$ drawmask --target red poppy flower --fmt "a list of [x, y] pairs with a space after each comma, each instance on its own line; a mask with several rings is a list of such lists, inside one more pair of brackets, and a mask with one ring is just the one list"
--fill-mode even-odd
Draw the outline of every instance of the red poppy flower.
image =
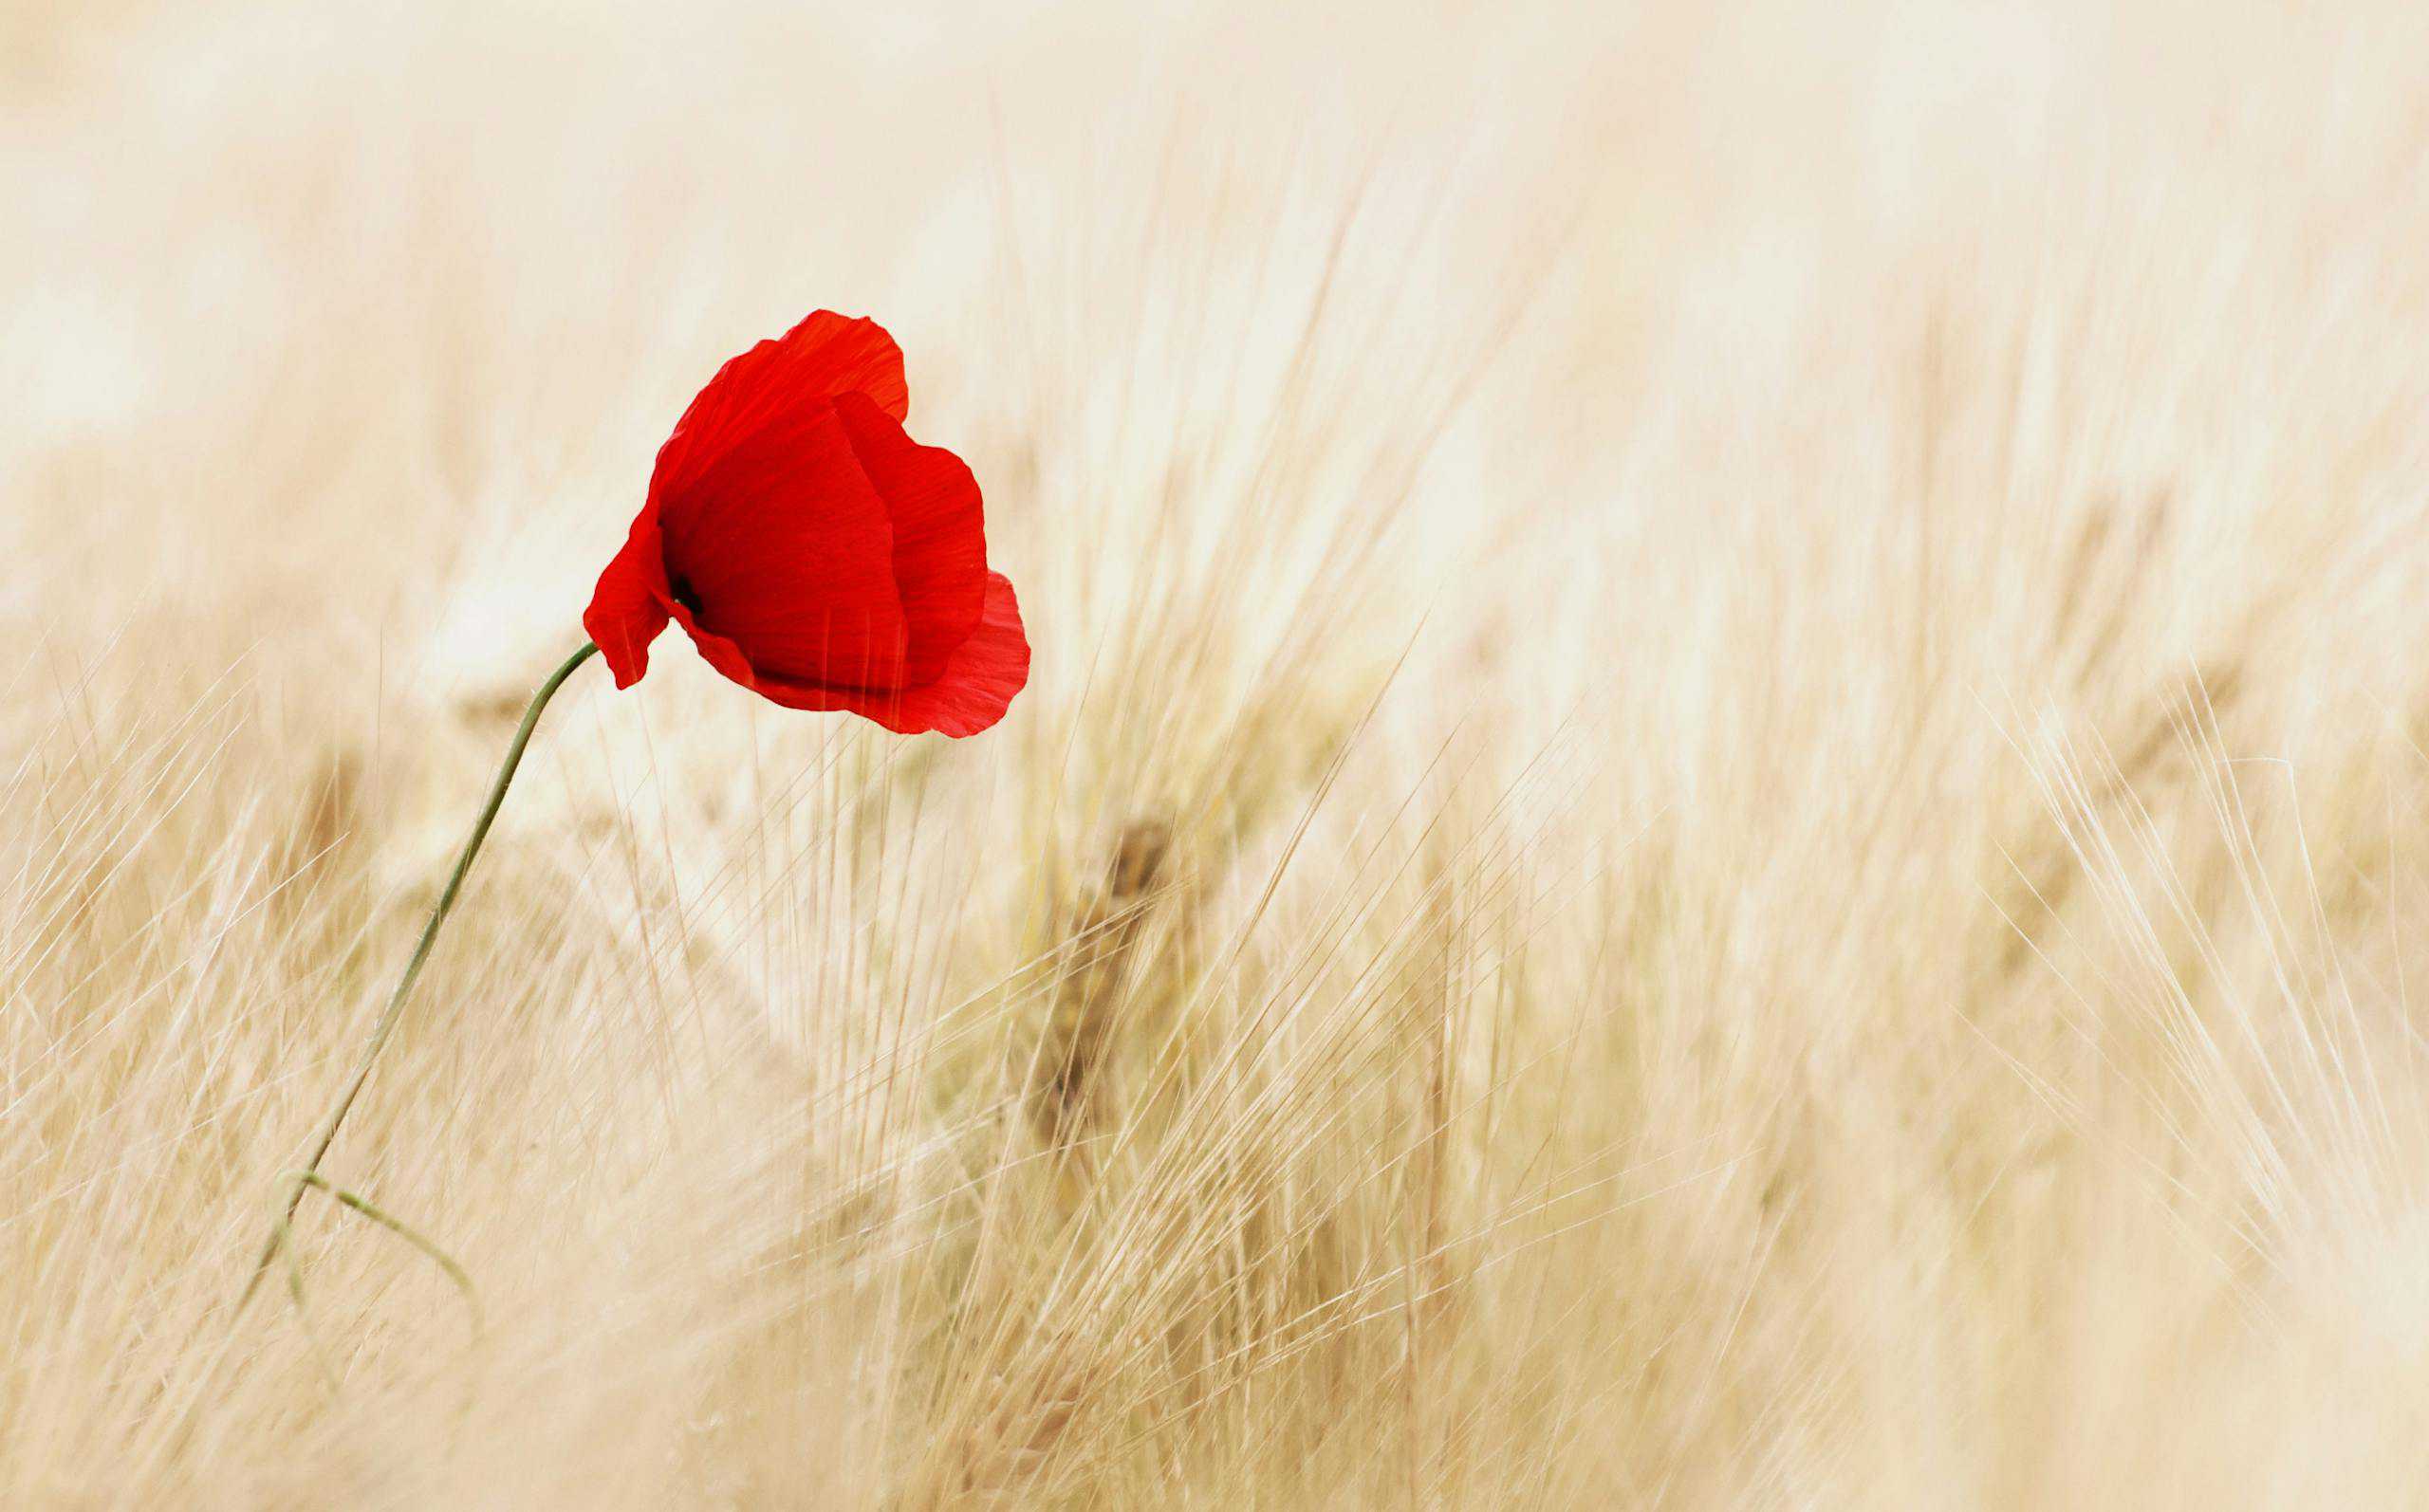
[[714, 668], [731, 679], [788, 708], [857, 712], [899, 732], [970, 736], [995, 724], [1027, 679], [1030, 656], [1011, 583], [987, 567], [981, 492], [968, 467], [951, 452], [912, 442], [901, 426], [909, 401], [899, 348], [876, 323], [823, 311], [727, 362], [692, 403], [658, 453], [647, 495], [624, 546], [603, 573], [583, 621], [622, 689], [645, 673], [649, 645], [672, 618]]

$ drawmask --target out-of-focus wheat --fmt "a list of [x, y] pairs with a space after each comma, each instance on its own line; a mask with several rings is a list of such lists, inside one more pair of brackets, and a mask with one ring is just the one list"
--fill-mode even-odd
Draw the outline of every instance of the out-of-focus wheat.
[[[0, 25], [0, 1505], [14, 1507], [2400, 1506], [2419, 1502], [2429, 1374], [2429, 1077], [2410, 1000], [2426, 892], [2429, 326], [2428, 34], [2409, 7], [1917, 6], [1135, 10], [1092, 0], [982, 11], [17, 3]], [[301, 1243], [311, 1311], [224, 1318], [272, 1199], [392, 972], [530, 681], [560, 655], [676, 410], [718, 358], [820, 304], [878, 313], [904, 338], [923, 431], [971, 455], [1039, 647], [1035, 686], [986, 739], [906, 742], [742, 698], [680, 654], [635, 693], [569, 690], [329, 1171], [459, 1255], [488, 1306], [477, 1346], [444, 1276], [377, 1228], [316, 1201]]]

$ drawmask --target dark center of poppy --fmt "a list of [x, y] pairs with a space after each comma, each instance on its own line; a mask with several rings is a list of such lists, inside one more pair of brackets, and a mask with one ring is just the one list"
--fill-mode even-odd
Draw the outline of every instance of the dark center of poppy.
[[677, 575], [670, 579], [670, 590], [673, 599], [696, 618], [702, 612], [702, 603], [696, 591], [686, 578]]

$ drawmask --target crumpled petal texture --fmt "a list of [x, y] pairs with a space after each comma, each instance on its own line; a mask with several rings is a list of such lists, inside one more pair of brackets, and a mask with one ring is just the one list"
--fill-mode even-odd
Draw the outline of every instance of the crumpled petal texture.
[[981, 491], [968, 467], [949, 450], [916, 443], [901, 427], [909, 401], [899, 347], [875, 323], [817, 311], [778, 341], [763, 341], [726, 364], [694, 401], [659, 452], [647, 497], [624, 545], [603, 573], [584, 622], [623, 689], [646, 673], [649, 645], [670, 621], [681, 626], [717, 672], [788, 708], [851, 710], [901, 733], [973, 734], [995, 724], [1027, 681], [1030, 655], [1011, 583], [988, 568]]

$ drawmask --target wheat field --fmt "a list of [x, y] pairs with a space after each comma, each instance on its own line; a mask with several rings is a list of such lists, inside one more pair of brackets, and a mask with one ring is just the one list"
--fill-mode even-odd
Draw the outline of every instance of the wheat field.
[[[8, 0], [0, 24], [0, 1506], [14, 1508], [2388, 1508], [2429, 1504], [2429, 1048], [2411, 1001], [2429, 922], [2429, 17], [2411, 5], [1908, 4], [840, 7]], [[675, 415], [721, 359], [821, 305], [880, 317], [902, 340], [920, 433], [970, 458], [1037, 650], [1034, 681], [996, 730], [955, 743], [755, 701], [677, 645], [628, 693], [590, 667], [560, 696], [391, 1049], [325, 1169], [463, 1268], [308, 1193], [289, 1277], [233, 1308], [277, 1198], [395, 976], [531, 686], [566, 652]]]

